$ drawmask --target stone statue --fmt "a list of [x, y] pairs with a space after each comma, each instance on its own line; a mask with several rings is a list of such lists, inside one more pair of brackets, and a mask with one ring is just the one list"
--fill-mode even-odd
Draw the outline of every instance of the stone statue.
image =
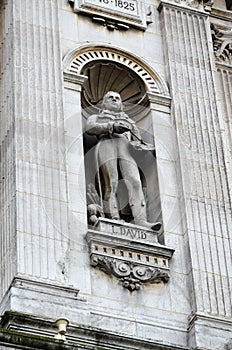
[[118, 208], [117, 191], [120, 176], [123, 179], [127, 189], [129, 204], [133, 218], [133, 223], [156, 231], [160, 229], [161, 225], [159, 222], [155, 223], [151, 223], [147, 222], [146, 206], [140, 175], [137, 164], [131, 153], [132, 147], [137, 149], [154, 150], [154, 146], [146, 144], [142, 141], [139, 130], [134, 121], [123, 112], [121, 96], [116, 92], [108, 91], [103, 98], [102, 109], [98, 114], [90, 116], [87, 121], [86, 130], [87, 134], [97, 136], [98, 140], [95, 150], [95, 155], [97, 170], [98, 191], [102, 200], [102, 205], [105, 216], [111, 219], [120, 220], [120, 209]]

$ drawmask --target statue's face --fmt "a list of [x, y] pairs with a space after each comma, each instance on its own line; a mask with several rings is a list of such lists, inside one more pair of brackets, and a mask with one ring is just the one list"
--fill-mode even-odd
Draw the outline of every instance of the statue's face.
[[115, 92], [108, 92], [104, 99], [104, 108], [108, 110], [115, 111], [113, 112], [118, 112], [122, 110], [122, 103], [121, 98], [119, 94]]

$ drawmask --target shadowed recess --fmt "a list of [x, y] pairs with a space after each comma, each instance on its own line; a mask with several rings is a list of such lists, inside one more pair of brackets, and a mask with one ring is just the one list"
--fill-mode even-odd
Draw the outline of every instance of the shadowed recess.
[[124, 66], [114, 62], [115, 63], [104, 61], [95, 61], [84, 66], [81, 73], [89, 78], [88, 79], [84, 86], [82, 97], [82, 106], [85, 116], [96, 113], [101, 107], [102, 99], [106, 92], [111, 91], [118, 92], [121, 96], [123, 102], [124, 110], [127, 113], [132, 117], [146, 113], [149, 102], [146, 93], [145, 87], [143, 82], [133, 70], [128, 69]]

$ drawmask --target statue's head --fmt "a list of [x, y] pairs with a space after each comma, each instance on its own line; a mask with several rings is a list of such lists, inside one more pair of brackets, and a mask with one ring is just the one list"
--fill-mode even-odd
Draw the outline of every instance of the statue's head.
[[123, 105], [122, 107], [122, 102], [120, 94], [116, 92], [110, 91], [109, 91], [104, 95], [102, 105], [102, 109], [106, 109], [111, 111], [118, 112], [122, 111]]

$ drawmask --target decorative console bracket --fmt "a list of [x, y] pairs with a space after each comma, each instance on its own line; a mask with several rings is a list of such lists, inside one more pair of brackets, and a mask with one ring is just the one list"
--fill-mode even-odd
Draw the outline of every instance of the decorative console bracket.
[[150, 230], [143, 227], [115, 220], [100, 218], [97, 224], [93, 229], [89, 229], [86, 238], [89, 246], [91, 266], [99, 268], [106, 273], [114, 276], [121, 280], [123, 286], [131, 291], [139, 290], [143, 284], [147, 282], [156, 283], [162, 282], [167, 283], [169, 279], [169, 261], [174, 253], [174, 249], [165, 246], [158, 243], [158, 233]]

